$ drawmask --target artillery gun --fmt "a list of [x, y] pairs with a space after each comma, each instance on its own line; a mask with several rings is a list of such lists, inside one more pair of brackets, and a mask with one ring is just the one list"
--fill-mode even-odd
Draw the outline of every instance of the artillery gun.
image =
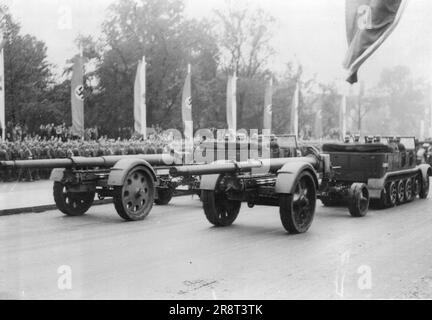
[[[53, 169], [50, 179], [54, 181], [53, 194], [57, 208], [66, 215], [73, 216], [79, 216], [85, 214], [91, 207], [97, 194], [100, 199], [112, 197], [117, 213], [124, 219], [130, 221], [142, 220], [147, 216], [153, 207], [153, 203], [160, 204], [166, 204], [171, 199], [173, 191], [182, 180], [174, 181], [165, 179], [168, 173], [167, 166], [175, 164], [175, 159], [169, 155], [158, 155], [107, 156], [94, 158], [76, 157], [64, 159], [5, 161], [0, 162], [0, 169], [13, 168]], [[159, 172], [165, 170], [166, 174]]]
[[244, 162], [226, 161], [220, 161], [212, 164], [189, 166], [174, 167], [170, 169], [170, 174], [175, 177], [201, 175], [200, 188], [202, 192], [201, 198], [205, 215], [209, 222], [216, 226], [223, 227], [231, 225], [238, 216], [242, 202], [246, 202], [250, 208], [257, 205], [278, 206], [282, 223], [285, 229], [290, 233], [296, 234], [306, 232], [310, 227], [314, 218], [318, 183], [317, 171], [322, 172], [329, 168], [328, 157], [316, 157], [312, 155], [307, 157], [252, 160]]

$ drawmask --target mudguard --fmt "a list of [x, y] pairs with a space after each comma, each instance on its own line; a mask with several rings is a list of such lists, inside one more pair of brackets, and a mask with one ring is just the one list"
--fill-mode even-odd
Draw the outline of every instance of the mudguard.
[[416, 167], [422, 172], [423, 179], [427, 180], [429, 176], [432, 176], [432, 167], [428, 164], [421, 164]]
[[128, 173], [134, 168], [138, 166], [143, 167], [152, 178], [157, 182], [157, 177], [155, 171], [147, 161], [140, 159], [128, 158], [130, 159], [124, 159], [117, 162], [115, 166], [111, 170], [108, 179], [108, 186], [122, 186], [125, 180]]
[[62, 182], [64, 177], [65, 169], [63, 168], [56, 168], [52, 170], [50, 176], [50, 180], [56, 182]]
[[286, 163], [278, 172], [275, 188], [275, 194], [291, 194], [294, 192], [295, 184], [299, 176], [302, 172], [307, 171], [311, 174], [314, 179], [316, 189], [318, 189], [319, 184], [317, 174], [315, 170], [311, 164], [303, 162], [295, 162], [291, 163]]
[[216, 189], [218, 180], [222, 176], [219, 174], [214, 174], [212, 175], [205, 175], [201, 176], [200, 187], [201, 190], [205, 190], [212, 191]]

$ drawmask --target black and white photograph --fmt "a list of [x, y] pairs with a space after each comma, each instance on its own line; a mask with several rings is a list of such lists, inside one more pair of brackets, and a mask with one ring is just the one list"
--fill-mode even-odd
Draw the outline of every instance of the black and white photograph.
[[[266, 315], [265, 301], [326, 300], [432, 300], [432, 200], [429, 194], [432, 163], [432, 1], [424, 0], [0, 0], [0, 300], [100, 300], [169, 301], [161, 315], [193, 318]], [[209, 301], [212, 307], [199, 306]]]

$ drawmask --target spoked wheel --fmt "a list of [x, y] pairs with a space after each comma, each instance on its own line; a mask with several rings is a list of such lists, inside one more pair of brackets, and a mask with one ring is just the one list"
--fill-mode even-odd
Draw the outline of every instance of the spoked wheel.
[[154, 199], [156, 200], [154, 201], [156, 205], [167, 205], [171, 200], [173, 196], [173, 190], [168, 188], [169, 189], [159, 189], [157, 190], [158, 194], [158, 199]]
[[66, 215], [71, 216], [82, 216], [89, 210], [93, 203], [95, 196], [95, 192], [82, 192], [78, 193], [68, 192], [66, 186], [60, 182], [54, 182], [53, 193], [55, 202], [57, 207], [60, 211]]
[[422, 175], [420, 173], [419, 175], [419, 180], [423, 183], [420, 183], [421, 188], [420, 189], [419, 196], [421, 199], [425, 199], [428, 197], [429, 191], [429, 186], [430, 188], [429, 181], [429, 175], [427, 175], [426, 179], [423, 179]]
[[123, 186], [117, 187], [115, 188], [114, 197], [114, 205], [119, 216], [128, 221], [137, 221], [142, 220], [147, 217], [151, 210], [153, 205], [155, 192], [153, 178], [144, 167], [136, 167], [129, 172], [124, 182]]
[[397, 183], [397, 203], [400, 204], [404, 202], [405, 200], [405, 184], [403, 180], [402, 180]]
[[316, 202], [316, 188], [314, 180], [310, 173], [304, 172], [299, 175], [296, 183], [293, 195], [280, 195], [280, 218], [285, 229], [290, 233], [297, 234], [306, 232], [312, 224], [315, 212]]
[[413, 183], [411, 178], [408, 178], [405, 182], [405, 198], [407, 202], [412, 201], [414, 197]]
[[234, 200], [229, 200], [224, 193], [218, 193], [214, 191], [208, 190], [203, 190], [201, 195], [201, 199], [203, 203], [204, 212], [208, 221], [215, 226], [220, 227], [226, 227], [232, 225], [238, 216], [241, 206], [241, 202]]
[[412, 179], [413, 183], [413, 187], [412, 185], [413, 191], [413, 198], [417, 198], [415, 197], [419, 196], [421, 189], [421, 184], [422, 178], [421, 180], [421, 175], [417, 175], [416, 177]]
[[366, 184], [354, 183], [350, 189], [350, 198], [348, 202], [348, 206], [351, 216], [356, 217], [363, 217], [367, 214], [369, 206], [369, 194]]
[[395, 206], [397, 202], [398, 194], [396, 182], [390, 182], [387, 187], [387, 195], [388, 205], [389, 207], [393, 207]]

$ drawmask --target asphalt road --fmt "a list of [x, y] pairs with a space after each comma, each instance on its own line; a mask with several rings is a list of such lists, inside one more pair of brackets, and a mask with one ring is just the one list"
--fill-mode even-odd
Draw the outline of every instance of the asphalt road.
[[277, 208], [269, 207], [243, 208], [234, 226], [226, 228], [214, 228], [205, 220], [199, 199], [188, 196], [174, 199], [168, 207], [155, 207], [146, 221], [129, 223], [121, 221], [111, 204], [93, 207], [86, 216], [75, 218], [65, 217], [56, 211], [0, 217], [0, 298], [7, 299], [251, 299], [343, 299], [432, 298], [432, 200], [419, 200], [393, 209], [372, 211], [364, 218], [351, 218], [345, 208], [324, 208], [319, 204], [314, 222], [308, 233], [294, 236], [286, 234], [280, 222]]

